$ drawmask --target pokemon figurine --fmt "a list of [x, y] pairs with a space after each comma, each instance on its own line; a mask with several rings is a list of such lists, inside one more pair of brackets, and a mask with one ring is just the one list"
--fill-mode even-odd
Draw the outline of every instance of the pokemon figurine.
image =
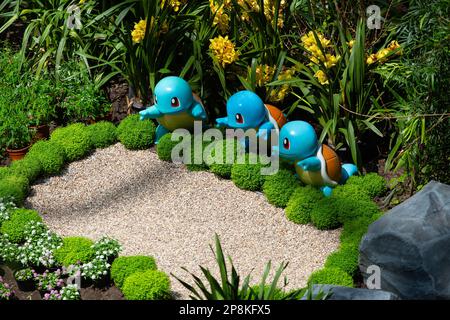
[[235, 129], [240, 129], [244, 130], [253, 129], [257, 130], [257, 137], [262, 137], [267, 140], [270, 136], [270, 130], [274, 129], [278, 131], [286, 122], [286, 118], [282, 112], [277, 108], [273, 106], [264, 104], [264, 103], [258, 95], [250, 91], [240, 91], [231, 96], [227, 102], [227, 116], [222, 118], [216, 118], [216, 125], [219, 127], [227, 127]]
[[274, 152], [278, 152], [279, 156], [284, 159], [295, 163], [296, 171], [301, 181], [309, 185], [320, 187], [325, 196], [330, 196], [333, 188], [339, 184], [344, 184], [349, 177], [357, 173], [358, 169], [354, 164], [342, 164], [338, 156], [334, 150], [327, 145], [319, 143], [315, 130], [311, 125], [303, 121], [293, 121], [286, 123], [280, 131], [279, 140], [279, 146], [273, 147]]
[[156, 135], [155, 144], [157, 144], [160, 138], [165, 134], [179, 128], [190, 130], [194, 129], [194, 121], [207, 121], [207, 113], [199, 97], [194, 94], [189, 84], [184, 80], [178, 77], [172, 76], [164, 78], [157, 83], [154, 92], [154, 105], [149, 107], [143, 111], [139, 112], [141, 120], [148, 119], [156, 119], [159, 125], [156, 130]]

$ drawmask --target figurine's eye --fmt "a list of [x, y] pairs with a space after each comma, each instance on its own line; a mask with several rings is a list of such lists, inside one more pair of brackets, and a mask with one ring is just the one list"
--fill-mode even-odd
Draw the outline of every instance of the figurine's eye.
[[174, 96], [171, 100], [171, 106], [174, 107], [179, 107], [180, 103], [179, 104], [179, 99], [175, 97]]
[[283, 141], [283, 147], [288, 150], [290, 149], [290, 142], [288, 138], [284, 138]]
[[236, 120], [236, 122], [241, 124], [244, 123], [244, 119], [242, 115], [239, 113], [238, 112], [235, 116]]

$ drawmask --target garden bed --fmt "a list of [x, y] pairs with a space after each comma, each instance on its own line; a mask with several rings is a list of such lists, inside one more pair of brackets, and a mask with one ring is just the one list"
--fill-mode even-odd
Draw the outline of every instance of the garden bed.
[[[82, 235], [96, 240], [105, 235], [115, 238], [123, 245], [122, 255], [134, 255], [141, 254], [155, 256], [160, 270], [185, 277], [181, 267], [197, 272], [199, 264], [216, 271], [214, 258], [207, 244], [212, 244], [215, 232], [221, 237], [225, 251], [231, 253], [239, 273], [246, 274], [253, 270], [254, 281], [258, 281], [268, 260], [277, 265], [283, 261], [290, 261], [285, 273], [289, 281], [288, 289], [304, 287], [310, 274], [314, 271], [321, 268], [327, 256], [338, 248], [340, 229], [325, 231], [317, 230], [313, 225], [298, 225], [287, 220], [283, 210], [268, 203], [263, 194], [239, 189], [231, 181], [222, 179], [209, 172], [189, 172], [185, 167], [159, 160], [154, 150], [132, 151], [125, 149], [120, 143], [96, 152], [86, 159], [69, 164], [61, 175], [37, 181], [25, 205], [40, 212], [49, 228], [62, 236], [73, 236]], [[187, 298], [187, 290], [174, 278], [171, 282], [175, 296]]]

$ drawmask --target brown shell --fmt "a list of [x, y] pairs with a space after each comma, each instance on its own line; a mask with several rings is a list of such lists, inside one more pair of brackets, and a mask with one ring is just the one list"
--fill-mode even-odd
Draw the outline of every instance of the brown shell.
[[339, 182], [341, 178], [341, 162], [338, 156], [334, 150], [330, 147], [327, 145], [323, 144], [322, 147], [322, 154], [326, 163], [326, 167], [327, 173], [330, 179], [334, 181]]
[[278, 128], [281, 129], [287, 121], [286, 117], [284, 115], [281, 110], [274, 106], [269, 104], [265, 104], [265, 105], [271, 116], [276, 122], [278, 124]]

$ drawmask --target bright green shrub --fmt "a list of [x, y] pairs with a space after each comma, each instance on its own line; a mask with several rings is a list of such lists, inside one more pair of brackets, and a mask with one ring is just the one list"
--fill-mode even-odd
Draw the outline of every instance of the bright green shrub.
[[12, 242], [16, 243], [20, 243], [24, 241], [26, 236], [25, 232], [27, 223], [32, 221], [43, 222], [37, 211], [25, 209], [19, 208], [21, 209], [15, 209], [10, 212], [9, 220], [4, 221], [1, 226], [0, 230], [2, 234], [8, 235], [8, 239]]
[[29, 182], [27, 178], [23, 176], [9, 175], [0, 180], [0, 198], [5, 199], [9, 199], [15, 203], [18, 206], [22, 205], [28, 193], [29, 187]]
[[285, 208], [290, 198], [296, 189], [299, 188], [299, 180], [290, 171], [284, 170], [279, 170], [276, 174], [267, 176], [263, 186], [263, 191], [267, 198], [270, 203], [278, 207]]
[[[199, 148], [198, 152], [193, 150], [195, 150], [195, 143], [196, 143], [194, 135], [191, 135], [191, 156], [190, 163], [186, 163], [186, 168], [191, 171], [199, 171], [208, 170], [208, 166], [203, 156], [205, 149], [212, 142], [206, 141], [201, 141], [201, 148], [202, 146], [201, 153]], [[195, 162], [199, 162], [200, 163], [195, 163]]]
[[135, 273], [127, 277], [124, 282], [122, 289], [124, 295], [127, 300], [161, 300], [170, 299], [171, 297], [170, 281], [168, 276], [163, 272], [156, 270], [148, 270]]
[[127, 149], [136, 150], [141, 150], [149, 148], [154, 142], [156, 128], [152, 121], [146, 120], [141, 121], [139, 114], [136, 114], [128, 116], [123, 120], [122, 120], [117, 129], [117, 132], [119, 140]]
[[367, 232], [369, 225], [381, 217], [382, 213], [377, 213], [370, 217], [366, 216], [359, 217], [353, 220], [349, 220], [344, 223], [343, 231], [340, 236], [340, 240], [342, 245], [346, 244], [359, 246], [361, 239]]
[[329, 198], [324, 198], [317, 202], [311, 211], [311, 220], [315, 227], [321, 230], [325, 230], [334, 229], [342, 225], [338, 219], [338, 214], [336, 210], [335, 203]]
[[335, 199], [343, 199], [360, 200], [371, 201], [371, 197], [365, 192], [365, 190], [356, 185], [350, 184], [343, 184], [345, 185], [340, 185], [334, 188], [333, 190], [330, 198]]
[[[233, 164], [231, 163], [227, 163], [227, 158], [232, 159], [234, 163], [239, 155], [243, 150], [243, 149], [239, 142], [235, 139], [228, 138], [226, 139], [214, 142], [214, 146], [210, 153], [207, 157], [206, 161], [209, 166], [210, 171], [219, 176], [223, 178], [229, 179], [231, 177], [231, 173]], [[222, 160], [219, 156], [216, 160], [216, 151], [219, 155], [222, 154]]]
[[325, 263], [325, 268], [336, 268], [340, 269], [344, 271], [353, 277], [355, 276], [358, 270], [359, 247], [355, 245], [351, 244], [345, 244], [341, 246], [339, 250], [329, 255]]
[[338, 220], [343, 223], [347, 221], [356, 219], [357, 217], [366, 216], [370, 217], [375, 214], [381, 212], [377, 204], [370, 200], [368, 201], [360, 200], [342, 199], [338, 199], [335, 203], [336, 210], [338, 214]]
[[300, 187], [295, 190], [291, 196], [286, 207], [285, 211], [287, 218], [295, 223], [302, 224], [306, 224], [311, 222], [311, 210], [315, 207], [317, 202], [324, 198], [322, 192], [318, 189], [311, 186], [307, 186], [303, 187]]
[[106, 121], [101, 121], [87, 127], [87, 131], [89, 132], [90, 138], [92, 143], [95, 148], [105, 148], [117, 142], [117, 134], [116, 127], [113, 123]]
[[335, 208], [340, 222], [344, 223], [349, 220], [353, 220], [358, 217], [363, 216], [371, 216], [380, 211], [377, 205], [371, 199], [367, 193], [360, 186], [348, 184], [336, 187], [329, 199]]
[[308, 284], [325, 284], [336, 285], [340, 286], [353, 287], [353, 280], [351, 276], [343, 270], [336, 268], [323, 268], [312, 273], [308, 280]]
[[15, 161], [10, 165], [11, 171], [14, 175], [18, 175], [26, 177], [30, 183], [35, 181], [39, 177], [43, 170], [42, 166], [39, 160], [35, 157], [29, 157], [21, 160]]
[[61, 127], [52, 132], [50, 141], [51, 141], [59, 145], [63, 148], [66, 160], [71, 161], [79, 160], [80, 159], [90, 152], [93, 146], [91, 139], [90, 134], [87, 128], [84, 124], [80, 123], [75, 123], [65, 127]]
[[63, 167], [64, 163], [64, 149], [60, 145], [50, 141], [38, 141], [32, 146], [25, 159], [33, 158], [38, 160], [41, 164], [43, 172], [48, 175], [56, 174], [60, 172]]
[[72, 265], [76, 264], [78, 262], [85, 263], [89, 262], [94, 258], [95, 252], [92, 247], [94, 243], [92, 240], [82, 237], [67, 237], [63, 239], [63, 245], [58, 249], [54, 253], [55, 258], [58, 263], [66, 267]]
[[154, 258], [149, 256], [123, 256], [115, 259], [111, 267], [111, 278], [114, 282], [117, 287], [121, 288], [124, 283], [125, 279], [129, 276], [137, 272], [140, 272], [148, 270], [156, 270], [157, 268], [156, 263]]
[[375, 173], [370, 173], [363, 176], [353, 176], [349, 178], [346, 184], [353, 185], [359, 188], [368, 194], [372, 198], [379, 196], [386, 192], [386, 183], [385, 179], [381, 176]]
[[249, 162], [250, 158], [248, 154], [245, 157], [245, 163], [242, 164], [236, 163], [232, 166], [231, 174], [231, 178], [235, 185], [240, 188], [245, 190], [256, 191], [260, 191], [265, 181], [266, 176], [261, 174], [261, 170], [263, 167], [259, 160], [256, 164], [250, 164]]
[[171, 155], [173, 147], [174, 148], [181, 140], [181, 136], [178, 141], [172, 141], [172, 135], [173, 134], [169, 133], [161, 137], [156, 146], [157, 156], [158, 154], [159, 159], [163, 160], [164, 161], [171, 161], [172, 159]]
[[10, 168], [5, 166], [0, 166], [0, 180], [7, 176], [11, 174]]

